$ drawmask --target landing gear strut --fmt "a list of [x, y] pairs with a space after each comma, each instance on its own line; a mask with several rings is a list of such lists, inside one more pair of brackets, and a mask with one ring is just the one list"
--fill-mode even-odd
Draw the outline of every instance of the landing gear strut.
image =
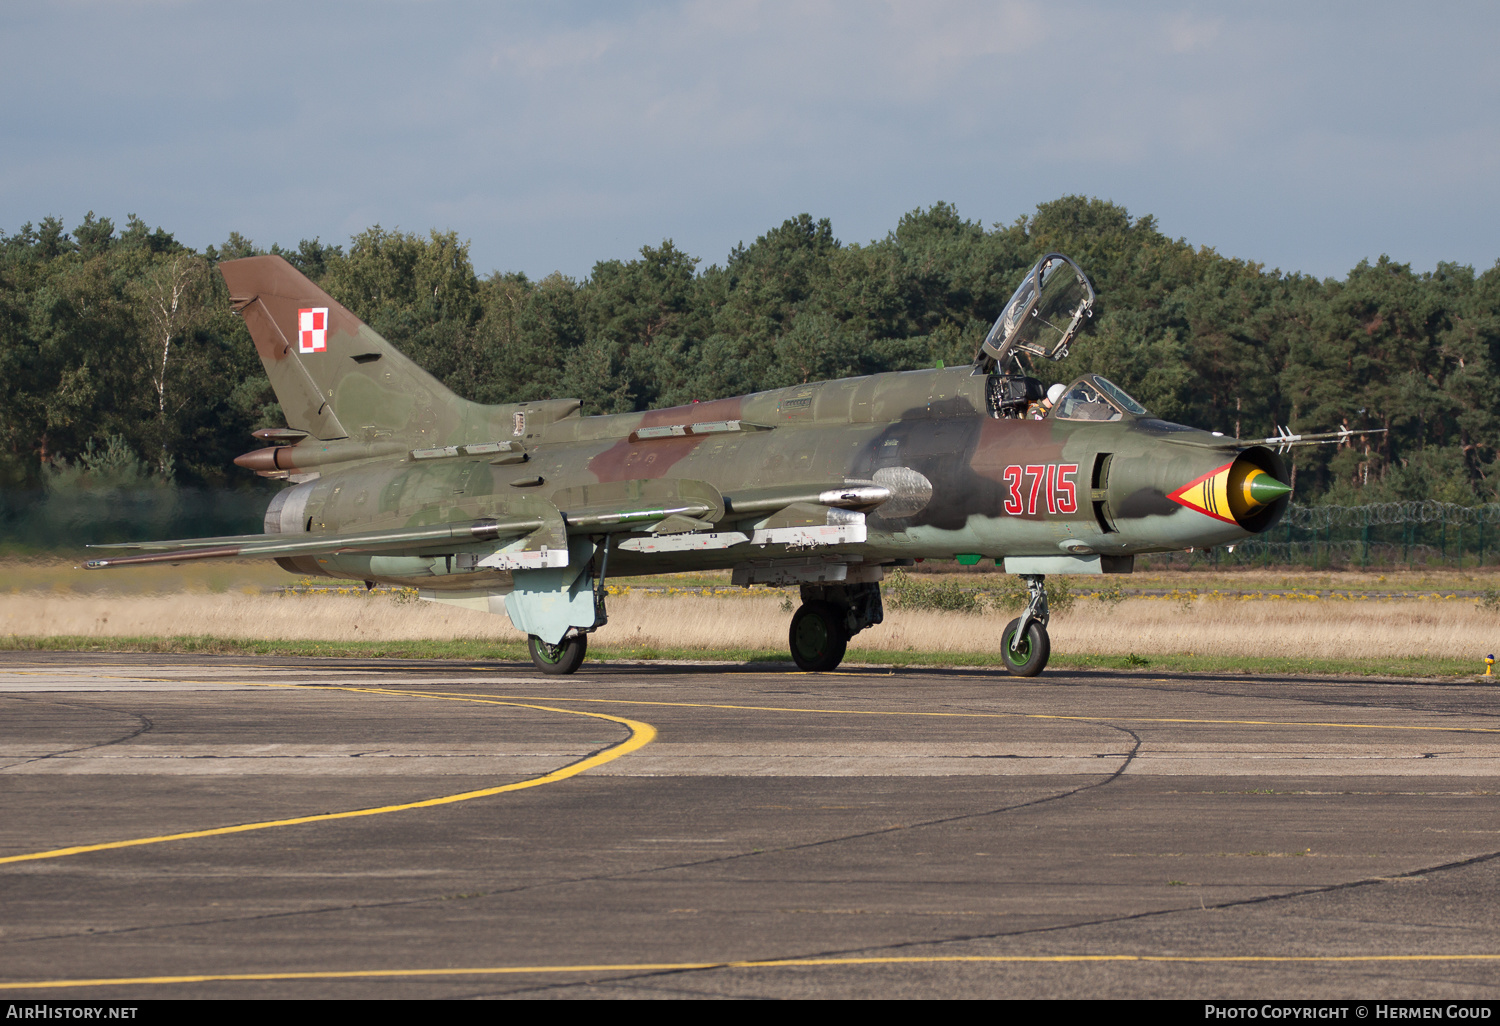
[[857, 584], [806, 584], [801, 587], [802, 605], [794, 615], [789, 632], [789, 646], [793, 659], [800, 669], [810, 672], [827, 672], [837, 667], [844, 657], [849, 639], [858, 632], [883, 621], [883, 606], [878, 582]]
[[1050, 640], [1046, 630], [1049, 618], [1043, 575], [1020, 575], [1028, 588], [1029, 602], [1021, 616], [1011, 621], [1002, 632], [1001, 652], [1003, 662], [1009, 674], [1026, 677], [1036, 676], [1044, 669], [1050, 656]]
[[[577, 616], [582, 610], [572, 609], [575, 618], [566, 621], [566, 632], [557, 644], [550, 644], [536, 634], [528, 634], [529, 651], [534, 666], [546, 675], [567, 675], [576, 672], [585, 658], [589, 633], [606, 624], [608, 619], [606, 607], [607, 591], [605, 587], [611, 536], [605, 535], [592, 539], [594, 553], [568, 593], [592, 604], [593, 622], [587, 625], [587, 615]], [[582, 588], [589, 588], [589, 596], [581, 594]], [[574, 539], [573, 545], [578, 545], [582, 539]], [[515, 613], [508, 609], [515, 624]]]

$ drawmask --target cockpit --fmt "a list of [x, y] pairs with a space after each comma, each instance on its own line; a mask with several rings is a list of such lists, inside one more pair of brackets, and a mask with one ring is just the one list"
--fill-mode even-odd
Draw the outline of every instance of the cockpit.
[[1077, 380], [1063, 393], [1051, 415], [1057, 419], [1091, 421], [1116, 421], [1127, 415], [1139, 417], [1148, 415], [1146, 409], [1121, 388], [1099, 375], [1089, 374]]
[[1104, 422], [1148, 415], [1145, 408], [1115, 384], [1096, 374], [1086, 374], [1065, 388], [1057, 384], [1048, 389], [1027, 371], [1027, 365], [1040, 366], [1039, 360], [1055, 362], [1063, 359], [1086, 318], [1091, 317], [1095, 294], [1087, 277], [1071, 259], [1060, 253], [1047, 254], [1032, 267], [988, 333], [975, 359], [975, 372], [988, 374], [988, 403], [991, 415], [998, 418], [1055, 419]]

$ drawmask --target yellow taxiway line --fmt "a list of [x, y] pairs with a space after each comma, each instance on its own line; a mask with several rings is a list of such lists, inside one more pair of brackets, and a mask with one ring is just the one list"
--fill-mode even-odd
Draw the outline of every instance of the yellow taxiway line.
[[[400, 804], [237, 825], [0, 857], [0, 864], [61, 857], [76, 854], [389, 813], [456, 803], [561, 781], [640, 749], [657, 737], [652, 724], [613, 715], [534, 704], [539, 701], [830, 715], [1019, 719], [1091, 722], [1183, 723], [1236, 725], [1341, 727], [1355, 729], [1500, 733], [1496, 728], [1458, 727], [1295, 721], [1086, 716], [1056, 714], [937, 712], [784, 707], [545, 696], [494, 696], [341, 685], [320, 685], [320, 690], [337, 690], [493, 705], [591, 717], [622, 724], [631, 730], [630, 738], [578, 762], [538, 777], [493, 787]], [[1269, 963], [1346, 964], [1441, 962], [1498, 962], [1500, 954], [1452, 954], [1308, 956], [1282, 955], [1199, 956], [1075, 954], [1069, 955], [924, 956], [791, 958], [760, 960], [406, 969], [335, 970], [291, 972], [222, 973], [0, 982], [0, 991], [231, 982], [369, 979], [406, 979], [637, 972], [657, 972], [891, 965], [1128, 963], [1239, 964]], [[304, 686], [240, 681], [251, 686], [295, 688]]]
[[[539, 786], [564, 780], [638, 750], [654, 740], [657, 730], [649, 723], [606, 714], [472, 696], [457, 696], [324, 685], [319, 690], [346, 690], [487, 704], [588, 717], [619, 723], [630, 729], [630, 737], [587, 758], [540, 776], [503, 785], [399, 804], [249, 823], [162, 835], [83, 845], [1, 857], [0, 864], [57, 858], [85, 853], [240, 833], [313, 823], [372, 816], [451, 804]], [[256, 684], [265, 687], [294, 687], [298, 685]]]
[[[1229, 719], [1214, 719], [945, 711], [881, 710], [760, 706], [719, 703], [666, 702], [609, 698], [578, 698], [562, 696], [499, 696], [346, 685], [318, 685], [319, 689], [504, 706], [596, 718], [624, 724], [632, 731], [630, 738], [588, 758], [542, 776], [505, 785], [401, 804], [220, 827], [0, 857], [0, 865], [115, 849], [246, 832], [288, 826], [385, 814], [466, 801], [564, 780], [642, 748], [656, 737], [656, 729], [647, 723], [607, 714], [532, 704], [537, 701], [677, 708], [693, 708], [820, 715], [955, 718], [1019, 719], [1070, 722], [1146, 723], [1254, 726], [1282, 726], [1488, 734], [1500, 733], [1500, 728], [1423, 725]], [[234, 681], [245, 686], [296, 689], [306, 685]]]
[[1364, 964], [1379, 963], [1500, 962], [1500, 953], [1475, 954], [1448, 954], [1308, 956], [1289, 955], [1197, 956], [1080, 954], [1066, 955], [926, 956], [789, 958], [783, 959], [660, 963], [634, 963], [411, 969], [389, 969], [243, 973], [217, 973], [16, 982], [0, 982], [0, 990], [32, 990], [116, 986], [189, 984], [193, 983], [368, 979], [374, 978], [401, 979], [574, 974], [579, 973], [667, 972], [727, 969], [768, 969], [798, 967], [842, 967], [884, 965], [1130, 963], [1225, 964]]
[[[1140, 723], [1257, 726], [1321, 727], [1378, 730], [1500, 734], [1500, 727], [1482, 727], [1306, 721], [1145, 717], [1110, 715], [1079, 715], [997, 712], [874, 710], [804, 707], [779, 707], [713, 703], [670, 702], [604, 698], [577, 698], [569, 696], [494, 696], [509, 701], [546, 701], [674, 708], [698, 708], [763, 712], [902, 717], [1017, 719], [1077, 722]], [[390, 689], [370, 689], [396, 694], [432, 696], [431, 692]], [[452, 697], [481, 697], [454, 693]]]

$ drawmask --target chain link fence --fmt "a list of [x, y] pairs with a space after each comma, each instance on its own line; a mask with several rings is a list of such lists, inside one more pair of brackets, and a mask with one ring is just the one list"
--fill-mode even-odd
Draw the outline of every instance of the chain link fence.
[[1428, 500], [1349, 506], [1291, 506], [1279, 524], [1260, 537], [1210, 551], [1149, 557], [1152, 566], [1220, 565], [1225, 566], [1292, 565], [1314, 569], [1361, 567], [1473, 569], [1500, 562], [1496, 539], [1500, 539], [1500, 502], [1471, 507]]
[[[1150, 555], [1151, 566], [1219, 565], [1223, 566], [1294, 565], [1301, 567], [1416, 567], [1476, 568], [1500, 563], [1500, 503], [1466, 506], [1428, 500], [1351, 506], [1291, 506], [1278, 525], [1257, 538], [1203, 552]], [[152, 488], [51, 493], [0, 491], [0, 552], [79, 551], [87, 543], [259, 533], [270, 489], [236, 491], [186, 488]]]
[[82, 553], [86, 544], [258, 533], [263, 529], [263, 515], [271, 495], [269, 489], [222, 490], [181, 487], [121, 488], [56, 492], [0, 489], [0, 554], [57, 552]]

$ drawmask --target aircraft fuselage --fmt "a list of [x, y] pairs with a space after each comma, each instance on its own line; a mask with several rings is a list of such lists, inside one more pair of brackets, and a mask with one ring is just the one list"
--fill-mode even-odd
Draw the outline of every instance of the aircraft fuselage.
[[[282, 494], [267, 515], [267, 529], [276, 533], [370, 531], [494, 517], [521, 495], [547, 495], [598, 483], [660, 479], [704, 480], [724, 494], [726, 510], [718, 528], [750, 528], [764, 516], [736, 511], [736, 500], [762, 493], [826, 489], [847, 482], [876, 482], [894, 495], [867, 516], [865, 541], [813, 548], [746, 542], [714, 550], [638, 553], [622, 547], [610, 551], [610, 576], [731, 568], [746, 562], [806, 555], [862, 561], [1096, 554], [1113, 557], [1231, 543], [1257, 532], [1169, 500], [1170, 492], [1243, 456], [1229, 442], [1208, 433], [1145, 418], [1103, 422], [996, 418], [986, 406], [987, 375], [957, 368], [882, 374], [820, 383], [642, 413], [549, 420], [519, 404], [491, 422], [513, 426], [504, 438], [449, 439], [455, 451], [465, 443], [512, 442], [525, 460], [497, 463], [490, 455], [378, 456], [335, 468]], [[435, 556], [340, 554], [283, 558], [282, 565], [297, 572], [446, 590], [504, 586], [509, 573], [466, 565], [447, 550]], [[1275, 457], [1265, 448], [1242, 450], [1271, 469]]]

